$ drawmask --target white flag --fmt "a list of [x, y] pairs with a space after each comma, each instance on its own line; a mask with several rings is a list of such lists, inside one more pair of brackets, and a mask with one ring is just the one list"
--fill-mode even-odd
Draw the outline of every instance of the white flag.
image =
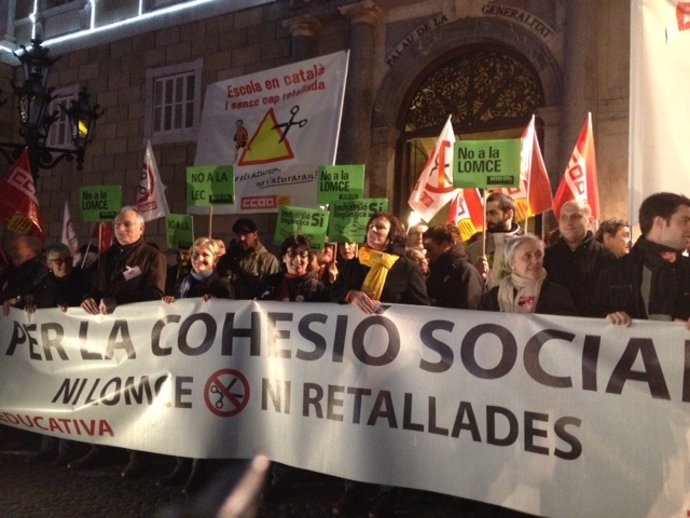
[[453, 145], [456, 140], [451, 121], [451, 116], [449, 116], [440, 135], [437, 140], [433, 152], [429, 157], [422, 171], [408, 202], [409, 206], [425, 221], [429, 222], [441, 208], [456, 197], [458, 190], [453, 187], [452, 169]]
[[69, 249], [73, 260], [73, 265], [78, 265], [81, 259], [81, 254], [77, 235], [74, 228], [74, 224], [70, 214], [68, 203], [69, 202], [65, 201], [64, 207], [61, 243], [65, 244]]
[[[654, 0], [634, 0], [631, 4], [630, 67], [629, 169], [629, 223], [637, 223], [639, 207], [643, 200], [653, 193], [668, 192], [690, 194], [690, 161], [687, 156], [690, 139], [690, 104], [687, 100], [687, 92], [690, 81], [690, 3], [686, 1]], [[609, 166], [626, 170], [625, 157], [616, 157], [617, 161]]]
[[169, 213], [168, 207], [164, 192], [165, 188], [161, 181], [160, 176], [152, 149], [150, 141], [148, 141], [140, 177], [140, 181], [137, 194], [136, 205], [143, 216], [144, 221], [150, 221], [164, 216]]

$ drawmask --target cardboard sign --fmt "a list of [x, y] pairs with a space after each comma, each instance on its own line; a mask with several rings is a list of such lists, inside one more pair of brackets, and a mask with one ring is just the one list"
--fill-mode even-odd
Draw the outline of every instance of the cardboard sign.
[[329, 240], [333, 242], [339, 242], [362, 243], [365, 239], [367, 231], [367, 224], [371, 216], [378, 212], [386, 212], [388, 209], [388, 198], [370, 198], [366, 199], [334, 202], [330, 207], [330, 220], [328, 232]]
[[219, 165], [217, 166], [201, 166], [187, 167], [187, 206], [203, 207], [214, 205], [234, 204], [234, 169], [232, 165]]
[[319, 204], [329, 204], [336, 201], [347, 200], [355, 200], [361, 198], [364, 190], [364, 165], [337, 165], [335, 166], [325, 166], [319, 169], [317, 183], [318, 187], [317, 196], [317, 200]]
[[454, 188], [479, 188], [518, 187], [520, 179], [520, 161], [521, 139], [503, 139], [499, 140], [456, 141], [454, 145], [453, 178]]
[[186, 249], [190, 248], [194, 241], [193, 217], [189, 215], [177, 214], [167, 214], [165, 217], [166, 243], [168, 250], [173, 250]]
[[319, 249], [323, 247], [325, 243], [329, 217], [329, 213], [322, 210], [285, 206], [279, 208], [278, 216], [274, 238], [274, 244], [279, 245], [289, 236], [301, 234], [307, 236], [310, 240], [312, 245], [315, 249]]
[[122, 207], [122, 185], [102, 185], [100, 186], [89, 186], [80, 188], [80, 213], [82, 221], [87, 222], [110, 222], [115, 218]]

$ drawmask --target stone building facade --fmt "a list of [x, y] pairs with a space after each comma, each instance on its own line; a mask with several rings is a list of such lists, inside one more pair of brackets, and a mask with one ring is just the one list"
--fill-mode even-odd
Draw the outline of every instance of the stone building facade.
[[[194, 162], [196, 137], [205, 87], [213, 82], [348, 48], [351, 54], [337, 163], [366, 163], [368, 196], [389, 198], [394, 211], [407, 218], [406, 200], [428, 152], [449, 113], [453, 114], [455, 132], [462, 137], [517, 136], [535, 112], [547, 166], [555, 191], [588, 111], [592, 111], [598, 162], [602, 217], [626, 216], [627, 204], [630, 3], [626, 0], [429, 0], [422, 2], [411, 0], [218, 0], [204, 3], [185, 0], [39, 0], [37, 12], [31, 12], [34, 2], [0, 1], [0, 38], [0, 88], [11, 98], [9, 80], [21, 82], [21, 72], [10, 51], [39, 34], [56, 61], [50, 81], [56, 93], [67, 98], [84, 86], [106, 113], [98, 120], [94, 141], [87, 150], [83, 173], [67, 162], [41, 174], [37, 191], [52, 242], [60, 237], [63, 202], [67, 199], [76, 213], [81, 185], [122, 184], [125, 203], [134, 201], [146, 140], [151, 139], [172, 212], [185, 213], [185, 168]], [[168, 128], [155, 107], [156, 89], [182, 85], [188, 110]], [[18, 140], [18, 117], [12, 101], [0, 107], [2, 141]], [[228, 238], [234, 217], [222, 216], [213, 221], [214, 236]], [[162, 219], [151, 223], [146, 234], [161, 245], [165, 242]], [[274, 217], [259, 216], [269, 242]], [[197, 236], [207, 232], [205, 217], [194, 220]], [[87, 239], [87, 226], [77, 226], [82, 240]]]

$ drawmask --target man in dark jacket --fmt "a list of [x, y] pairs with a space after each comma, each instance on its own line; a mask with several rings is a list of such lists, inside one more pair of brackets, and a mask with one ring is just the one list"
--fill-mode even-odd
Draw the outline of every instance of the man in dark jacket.
[[[167, 265], [165, 257], [159, 250], [144, 241], [144, 220], [141, 214], [134, 206], [124, 206], [114, 220], [114, 230], [115, 242], [108, 251], [101, 256], [96, 284], [89, 292], [81, 304], [82, 309], [92, 315], [112, 313], [119, 304], [158, 300], [163, 298], [165, 289]], [[104, 463], [107, 458], [102, 447], [94, 445], [87, 455], [69, 464], [70, 469], [81, 469], [95, 467]], [[121, 474], [124, 479], [137, 476], [145, 470], [138, 453], [131, 450], [129, 462]]]
[[265, 248], [260, 239], [257, 224], [250, 218], [240, 218], [234, 224], [232, 229], [236, 236], [235, 240], [231, 242], [225, 255], [219, 260], [218, 269], [220, 275], [228, 278], [233, 288], [236, 299], [246, 300], [259, 299], [270, 299], [281, 275], [280, 263], [276, 257]]
[[629, 254], [615, 262], [599, 279], [596, 296], [597, 307], [600, 315], [617, 325], [630, 325], [632, 319], [643, 319], [669, 321], [678, 320], [686, 322], [686, 327], [690, 328], [690, 259], [682, 255], [690, 242], [690, 198], [672, 193], [656, 193], [645, 199], [639, 208], [639, 222], [642, 235], [632, 248]]
[[589, 205], [583, 200], [570, 200], [562, 206], [558, 215], [558, 219], [560, 238], [546, 249], [544, 263], [550, 280], [567, 288], [581, 316], [598, 316], [594, 301], [594, 293], [600, 273], [615, 261], [616, 257], [594, 238], [593, 233], [590, 229], [593, 221]]
[[10, 248], [10, 255], [13, 267], [8, 274], [8, 280], [2, 292], [3, 312], [4, 317], [8, 315], [10, 306], [22, 308], [33, 303], [33, 293], [37, 286], [47, 276], [49, 271], [44, 261], [42, 243], [38, 238], [31, 236], [20, 236], [13, 241]]
[[164, 295], [167, 265], [165, 257], [159, 250], [144, 241], [144, 219], [136, 207], [124, 206], [114, 221], [115, 244], [101, 257], [96, 284], [82, 302], [81, 307], [90, 314], [106, 314], [112, 312], [118, 304], [157, 300], [161, 300]]
[[455, 244], [453, 232], [450, 225], [439, 225], [426, 230], [423, 235], [423, 244], [427, 252], [426, 256], [430, 265], [430, 272], [426, 279], [427, 291], [433, 305], [443, 307], [465, 309], [478, 309], [481, 298], [484, 291], [484, 280], [477, 270], [468, 260], [465, 251], [461, 245]]

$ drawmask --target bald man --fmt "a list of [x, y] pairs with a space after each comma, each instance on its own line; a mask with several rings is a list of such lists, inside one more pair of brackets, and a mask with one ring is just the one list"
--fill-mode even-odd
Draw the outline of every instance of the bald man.
[[594, 301], [594, 294], [599, 274], [616, 260], [616, 256], [595, 239], [592, 230], [593, 220], [590, 207], [584, 200], [570, 200], [561, 207], [558, 216], [559, 239], [545, 250], [544, 266], [551, 281], [563, 285], [569, 290], [580, 316], [598, 316]]

